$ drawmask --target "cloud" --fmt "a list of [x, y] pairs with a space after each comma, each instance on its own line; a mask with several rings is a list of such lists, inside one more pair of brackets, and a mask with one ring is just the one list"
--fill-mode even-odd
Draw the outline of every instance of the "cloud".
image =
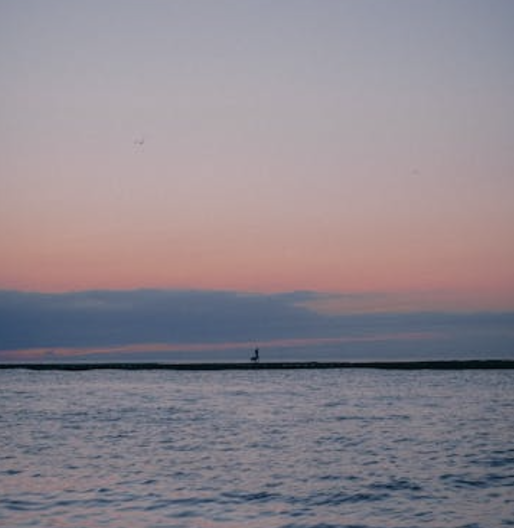
[[[334, 356], [345, 354], [397, 357], [402, 354], [447, 354], [458, 355], [489, 354], [495, 357], [504, 357], [514, 353], [514, 313], [402, 313], [396, 312], [337, 314], [315, 309], [328, 295], [314, 292], [291, 292], [276, 294], [253, 294], [218, 291], [152, 290], [131, 290], [127, 291], [90, 291], [50, 294], [10, 291], [0, 291], [0, 359], [31, 358], [53, 359], [66, 356], [86, 358], [165, 359], [182, 352], [188, 357], [211, 352], [240, 354], [258, 344], [265, 346], [276, 355], [301, 352], [305, 357]], [[363, 300], [354, 295], [358, 307]]]
[[138, 342], [166, 342], [179, 343], [202, 342], [223, 342], [229, 340], [250, 340], [297, 335], [308, 336], [320, 318], [305, 308], [296, 306], [295, 302], [306, 297], [300, 294], [274, 295], [269, 296], [207, 291], [189, 291], [135, 290], [131, 291], [91, 291], [72, 293], [48, 294], [10, 292], [0, 292], [0, 348], [26, 347], [91, 346], [117, 345]]

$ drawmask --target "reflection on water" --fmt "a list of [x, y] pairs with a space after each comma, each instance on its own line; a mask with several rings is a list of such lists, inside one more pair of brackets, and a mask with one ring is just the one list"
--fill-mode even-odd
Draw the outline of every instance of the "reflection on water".
[[0, 526], [143, 528], [152, 527], [248, 527], [252, 528], [356, 526], [367, 527], [481, 527], [514, 526], [514, 446], [514, 371], [439, 372], [327, 371], [299, 371], [160, 372], [94, 371], [77, 373], [0, 371]]

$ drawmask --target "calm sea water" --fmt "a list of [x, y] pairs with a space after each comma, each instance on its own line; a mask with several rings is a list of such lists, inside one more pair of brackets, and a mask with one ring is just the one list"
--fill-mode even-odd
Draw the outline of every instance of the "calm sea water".
[[514, 371], [411, 372], [346, 370], [181, 372], [149, 371], [30, 372], [13, 370], [0, 372], [0, 525], [8, 527], [83, 528], [216, 527], [284, 528], [375, 527], [491, 527], [514, 526]]

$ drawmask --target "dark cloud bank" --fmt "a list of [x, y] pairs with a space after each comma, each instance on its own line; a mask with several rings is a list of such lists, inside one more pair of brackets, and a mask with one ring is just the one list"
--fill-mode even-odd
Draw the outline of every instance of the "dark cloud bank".
[[[0, 362], [17, 358], [13, 351], [28, 349], [48, 349], [49, 359], [54, 349], [69, 348], [121, 347], [139, 343], [143, 345], [137, 352], [85, 353], [78, 359], [132, 360], [219, 359], [227, 360], [246, 359], [249, 343], [262, 346], [268, 360], [307, 359], [312, 360], [335, 359], [407, 359], [514, 358], [514, 313], [395, 313], [330, 315], [314, 311], [308, 306], [323, 295], [307, 292], [261, 295], [213, 291], [149, 290], [127, 291], [90, 291], [56, 294], [48, 294], [7, 291], [0, 292]], [[144, 351], [146, 343], [168, 343], [174, 351]], [[201, 353], [188, 350], [189, 344], [207, 344]], [[222, 343], [244, 343], [239, 347], [223, 349]], [[290, 339], [307, 340], [293, 344], [279, 342]]]

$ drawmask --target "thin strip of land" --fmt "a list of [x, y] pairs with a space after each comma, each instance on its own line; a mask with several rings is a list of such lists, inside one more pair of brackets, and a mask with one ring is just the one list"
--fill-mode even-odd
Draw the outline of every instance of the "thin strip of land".
[[42, 371], [55, 370], [64, 371], [111, 370], [162, 370], [195, 371], [244, 370], [310, 369], [379, 369], [402, 370], [447, 370], [514, 369], [514, 360], [458, 360], [400, 361], [341, 362], [335, 361], [262, 362], [231, 362], [209, 363], [172, 363], [142, 362], [78, 363], [6, 363], [0, 364], [0, 369], [26, 369]]

